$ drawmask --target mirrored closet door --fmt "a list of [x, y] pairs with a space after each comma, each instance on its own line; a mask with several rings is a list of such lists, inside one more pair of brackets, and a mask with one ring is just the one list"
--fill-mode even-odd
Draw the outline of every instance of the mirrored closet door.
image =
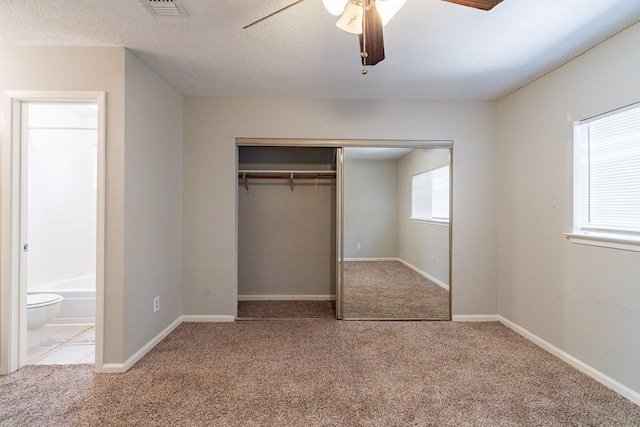
[[344, 147], [341, 171], [341, 211], [341, 257], [338, 261], [339, 268], [338, 317], [345, 319], [450, 319], [450, 223], [451, 201], [451, 150], [446, 148], [385, 147]]

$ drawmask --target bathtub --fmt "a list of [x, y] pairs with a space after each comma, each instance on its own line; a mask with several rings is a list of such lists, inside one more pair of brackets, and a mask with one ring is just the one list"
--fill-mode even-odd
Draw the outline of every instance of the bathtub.
[[53, 322], [55, 324], [74, 324], [95, 323], [96, 302], [95, 279], [95, 275], [85, 275], [42, 285], [34, 289], [29, 289], [28, 293], [54, 293], [60, 295], [64, 298], [58, 315]]

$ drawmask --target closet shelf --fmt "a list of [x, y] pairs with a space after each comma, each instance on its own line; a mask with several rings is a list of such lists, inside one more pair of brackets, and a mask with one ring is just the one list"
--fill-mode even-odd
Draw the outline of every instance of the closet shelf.
[[336, 177], [336, 171], [328, 170], [239, 170], [238, 172], [240, 178], [280, 179], [310, 179], [323, 178], [330, 179]]
[[288, 180], [297, 179], [336, 179], [336, 172], [328, 170], [299, 170], [295, 171], [289, 170], [238, 170], [238, 177], [242, 179], [290, 179]]

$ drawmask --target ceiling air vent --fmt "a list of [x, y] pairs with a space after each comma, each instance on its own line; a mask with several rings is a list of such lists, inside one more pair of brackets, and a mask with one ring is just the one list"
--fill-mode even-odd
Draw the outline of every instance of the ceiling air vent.
[[184, 16], [188, 16], [185, 9], [179, 0], [142, 0], [147, 6], [155, 16], [161, 17]]

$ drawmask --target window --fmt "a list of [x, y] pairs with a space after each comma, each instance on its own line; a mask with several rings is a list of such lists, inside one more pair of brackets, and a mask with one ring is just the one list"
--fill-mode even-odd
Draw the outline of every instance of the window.
[[417, 174], [412, 177], [412, 204], [411, 219], [445, 222], [449, 222], [449, 164], [441, 167]]
[[[578, 243], [585, 243], [640, 251], [640, 106], [637, 106], [576, 123], [574, 142], [574, 229], [570, 237]], [[607, 241], [614, 244], [602, 244]], [[579, 242], [580, 238], [588, 240]]]

